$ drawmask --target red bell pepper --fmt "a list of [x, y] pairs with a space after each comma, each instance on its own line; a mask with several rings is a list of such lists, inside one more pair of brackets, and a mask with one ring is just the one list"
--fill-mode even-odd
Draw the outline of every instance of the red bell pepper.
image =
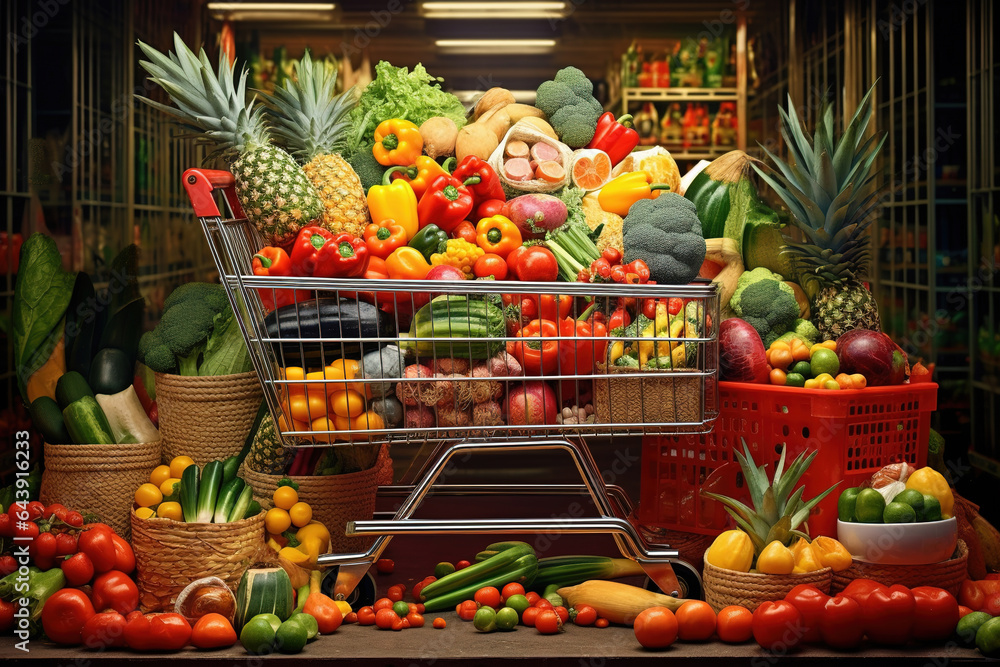
[[[262, 249], [253, 256], [252, 269], [255, 276], [293, 276], [293, 269], [291, 259], [285, 250], [279, 247], [269, 247]], [[309, 290], [258, 288], [257, 292], [265, 309], [270, 311], [283, 306], [307, 300], [312, 296]]]
[[890, 645], [901, 645], [907, 643], [911, 637], [914, 621], [916, 602], [913, 594], [907, 587], [900, 585], [893, 585], [886, 591], [878, 589], [872, 591], [861, 605], [865, 631], [870, 640], [876, 643]]
[[852, 598], [841, 595], [837, 595], [826, 600], [820, 620], [820, 632], [823, 642], [829, 647], [841, 649], [851, 649], [859, 646], [864, 636], [864, 627], [861, 606]]
[[[559, 371], [561, 376], [588, 375], [593, 374], [596, 360], [606, 359], [607, 337], [607, 327], [592, 315], [596, 306], [596, 301], [582, 313], [579, 319], [568, 317], [560, 321], [559, 335], [565, 338], [559, 342]], [[576, 387], [578, 382], [590, 385], [590, 380], [571, 380], [562, 381], [562, 391], [564, 397], [584, 394], [585, 386]]]
[[[477, 207], [488, 200], [495, 200], [506, 201], [506, 196], [497, 173], [487, 162], [473, 155], [468, 155], [456, 167], [452, 175], [457, 180], [467, 186], [473, 198], [473, 206]], [[490, 217], [488, 214], [480, 217]]]
[[799, 611], [802, 616], [803, 628], [803, 641], [816, 644], [821, 638], [821, 619], [824, 614], [825, 606], [830, 597], [813, 585], [801, 584], [796, 586], [785, 596], [785, 600], [792, 603]]
[[942, 641], [948, 639], [954, 631], [959, 619], [958, 603], [954, 596], [948, 591], [937, 587], [922, 586], [913, 588], [911, 592], [915, 600], [914, 621], [912, 632], [912, 636], [919, 641]]
[[462, 181], [453, 176], [443, 175], [437, 177], [432, 181], [419, 201], [417, 210], [419, 226], [423, 227], [431, 223], [435, 224], [444, 231], [449, 233], [464, 220], [473, 209], [473, 197]]
[[554, 375], [559, 367], [560, 361], [560, 341], [556, 340], [560, 333], [560, 326], [553, 320], [537, 319], [531, 321], [517, 332], [516, 337], [521, 340], [508, 341], [506, 345], [508, 354], [512, 355], [521, 365], [526, 376], [535, 376]]
[[786, 652], [797, 646], [803, 635], [802, 616], [796, 607], [786, 600], [765, 601], [753, 612], [752, 621], [752, 633], [759, 645], [766, 650], [778, 652]]
[[297, 275], [323, 278], [340, 277], [355, 277], [363, 275], [368, 265], [369, 252], [363, 240], [348, 233], [336, 234], [316, 225], [310, 225], [301, 229], [294, 243], [291, 255], [293, 270]]
[[626, 114], [616, 119], [613, 113], [607, 112], [599, 117], [594, 136], [585, 148], [601, 150], [608, 154], [613, 166], [621, 162], [639, 143], [640, 138], [637, 131], [632, 127], [632, 115]]

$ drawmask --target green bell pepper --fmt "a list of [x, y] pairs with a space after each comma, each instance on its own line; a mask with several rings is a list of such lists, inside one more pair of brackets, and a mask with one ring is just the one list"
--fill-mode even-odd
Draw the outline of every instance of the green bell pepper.
[[448, 241], [449, 235], [441, 229], [436, 224], [429, 224], [425, 226], [409, 241], [408, 246], [418, 250], [429, 263], [432, 254], [439, 252], [439, 248]]

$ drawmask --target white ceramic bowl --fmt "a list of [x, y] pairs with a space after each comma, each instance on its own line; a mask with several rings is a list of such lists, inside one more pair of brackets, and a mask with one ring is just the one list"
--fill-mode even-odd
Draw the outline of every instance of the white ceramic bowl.
[[931, 522], [883, 524], [844, 522], [838, 520], [838, 539], [857, 560], [879, 564], [908, 565], [933, 564], [950, 559], [953, 555], [957, 539], [957, 520], [953, 518]]

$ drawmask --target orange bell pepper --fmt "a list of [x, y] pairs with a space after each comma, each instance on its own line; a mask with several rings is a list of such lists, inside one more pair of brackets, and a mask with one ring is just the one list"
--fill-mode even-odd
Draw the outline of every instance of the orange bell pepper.
[[658, 197], [661, 190], [670, 190], [670, 185], [663, 183], [653, 183], [651, 174], [647, 171], [635, 171], [622, 174], [605, 185], [599, 192], [598, 201], [603, 210], [621, 216], [626, 216], [631, 206], [640, 199], [650, 199]]
[[418, 250], [406, 245], [395, 250], [385, 261], [386, 269], [390, 279], [412, 279], [423, 280], [432, 267]]
[[393, 179], [408, 182], [419, 200], [427, 189], [431, 181], [442, 175], [449, 175], [447, 171], [432, 158], [428, 156], [422, 155], [417, 157], [412, 165], [408, 166], [406, 170], [393, 173]]
[[397, 248], [407, 244], [408, 239], [405, 228], [397, 224], [391, 219], [386, 219], [379, 222], [372, 223], [365, 228], [363, 238], [371, 256], [385, 259]]
[[519, 228], [507, 217], [500, 215], [481, 219], [476, 227], [476, 244], [486, 252], [498, 255], [505, 259], [513, 250], [522, 245], [523, 240]]
[[414, 164], [417, 158], [422, 154], [423, 140], [417, 125], [405, 119], [394, 118], [386, 120], [379, 124], [374, 133], [373, 155], [378, 162], [385, 166], [399, 165], [404, 166]]

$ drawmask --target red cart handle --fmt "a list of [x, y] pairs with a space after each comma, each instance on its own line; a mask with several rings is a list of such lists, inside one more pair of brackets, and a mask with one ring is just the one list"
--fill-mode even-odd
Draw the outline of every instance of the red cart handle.
[[222, 189], [234, 217], [243, 218], [244, 214], [235, 192], [235, 181], [233, 176], [229, 171], [191, 168], [185, 171], [182, 179], [197, 218], [218, 218], [222, 217], [213, 195], [214, 190]]

